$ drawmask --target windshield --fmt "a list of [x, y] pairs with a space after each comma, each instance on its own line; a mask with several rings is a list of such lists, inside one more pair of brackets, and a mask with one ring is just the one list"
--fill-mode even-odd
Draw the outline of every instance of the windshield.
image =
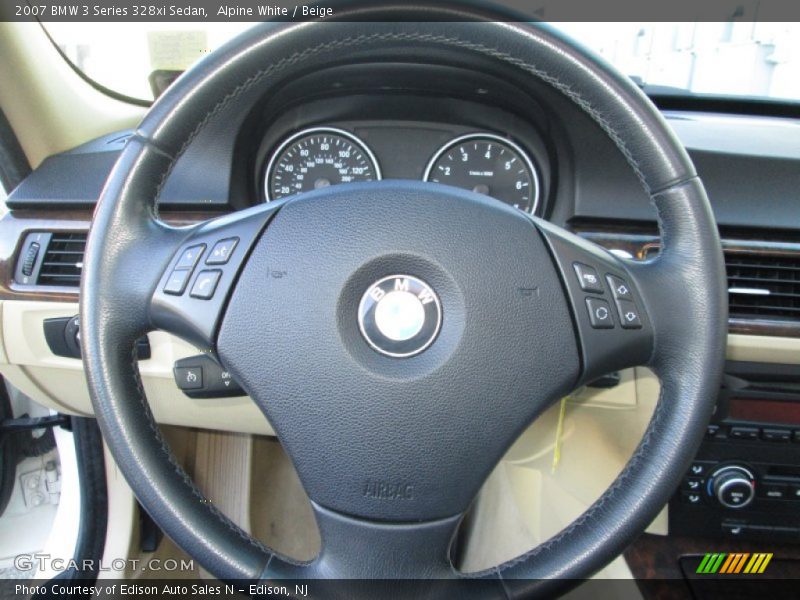
[[[597, 52], [652, 93], [694, 94], [759, 98], [800, 101], [800, 23], [725, 22], [721, 23], [558, 23], [554, 25]], [[197, 60], [253, 23], [63, 23], [51, 22], [44, 24], [55, 42], [72, 62], [91, 79], [114, 92], [138, 99], [151, 100], [170, 79], [171, 72], [184, 70]]]

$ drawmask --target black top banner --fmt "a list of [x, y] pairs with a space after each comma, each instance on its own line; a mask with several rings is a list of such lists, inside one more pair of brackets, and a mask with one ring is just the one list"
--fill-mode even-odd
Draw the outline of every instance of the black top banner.
[[[406, 9], [419, 5], [418, 17], [401, 16], [399, 11], [378, 12], [374, 9], [393, 4], [376, 0], [372, 2], [335, 0], [301, 3], [283, 0], [261, 2], [249, 0], [0, 0], [0, 21], [87, 22], [256, 22], [270, 20], [285, 21], [336, 20], [427, 20], [456, 21], [469, 19], [458, 11], [466, 7], [483, 9], [489, 20], [521, 21], [542, 20], [558, 22], [659, 21], [741, 21], [800, 21], [800, 3], [795, 0], [498, 0], [493, 2], [473, 0], [442, 2], [431, 0], [427, 2], [397, 1], [394, 7]], [[441, 13], [428, 10], [431, 6], [441, 7]], [[363, 10], [352, 12], [356, 6]]]

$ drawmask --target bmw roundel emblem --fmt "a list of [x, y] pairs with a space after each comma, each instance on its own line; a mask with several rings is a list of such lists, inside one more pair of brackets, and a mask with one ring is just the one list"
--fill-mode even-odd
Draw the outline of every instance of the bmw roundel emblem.
[[418, 278], [407, 275], [392, 275], [379, 280], [368, 288], [361, 299], [358, 310], [358, 322], [362, 335], [371, 347], [382, 354], [393, 357], [410, 357], [422, 352], [434, 341], [440, 329], [442, 318], [442, 311], [439, 298], [430, 286]]

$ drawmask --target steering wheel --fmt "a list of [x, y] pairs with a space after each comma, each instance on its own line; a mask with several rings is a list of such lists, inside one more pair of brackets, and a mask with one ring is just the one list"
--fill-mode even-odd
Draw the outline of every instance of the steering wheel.
[[[224, 46], [181, 77], [151, 108], [120, 156], [98, 204], [86, 251], [81, 294], [82, 349], [95, 412], [109, 448], [144, 508], [174, 541], [219, 579], [261, 581], [276, 578], [405, 578], [478, 579], [499, 595], [551, 594], [603, 567], [640, 534], [667, 502], [700, 442], [721, 379], [727, 324], [724, 266], [717, 231], [704, 189], [686, 153], [649, 100], [628, 79], [545, 25], [486, 21], [493, 16], [464, 9], [456, 20], [444, 8], [397, 7], [367, 14], [373, 22], [261, 24]], [[482, 195], [430, 183], [394, 181], [341, 185], [247, 209], [186, 228], [172, 228], [158, 219], [157, 200], [172, 167], [209, 120], [243, 92], [255, 90], [266, 97], [297, 76], [336, 65], [406, 57], [411, 49], [436, 61], [467, 55], [544, 81], [582, 109], [607, 133], [631, 165], [657, 210], [662, 242], [660, 255], [644, 263], [621, 259], [555, 226]], [[459, 574], [447, 554], [456, 529], [483, 482], [511, 444], [539, 414], [575, 388], [605, 372], [646, 364], [661, 380], [661, 397], [644, 437], [623, 471], [596, 503], [558, 535], [516, 559], [480, 573]], [[279, 555], [231, 523], [197, 490], [163, 441], [144, 396], [134, 352], [134, 340], [154, 328], [174, 333], [217, 357], [264, 413], [293, 462], [313, 506], [323, 544], [317, 559], [301, 563]], [[236, 240], [235, 248], [221, 261], [210, 252], [219, 240]]]

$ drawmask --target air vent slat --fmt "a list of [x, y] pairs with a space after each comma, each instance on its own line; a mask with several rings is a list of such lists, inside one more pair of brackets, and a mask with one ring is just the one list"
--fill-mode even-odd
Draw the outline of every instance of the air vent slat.
[[38, 285], [45, 285], [65, 287], [80, 287], [81, 270], [87, 237], [85, 233], [60, 233], [53, 233], [45, 253], [37, 281]]
[[794, 321], [800, 320], [800, 255], [796, 258], [738, 251], [726, 253], [726, 266], [728, 276], [730, 317], [740, 319], [760, 319]]

